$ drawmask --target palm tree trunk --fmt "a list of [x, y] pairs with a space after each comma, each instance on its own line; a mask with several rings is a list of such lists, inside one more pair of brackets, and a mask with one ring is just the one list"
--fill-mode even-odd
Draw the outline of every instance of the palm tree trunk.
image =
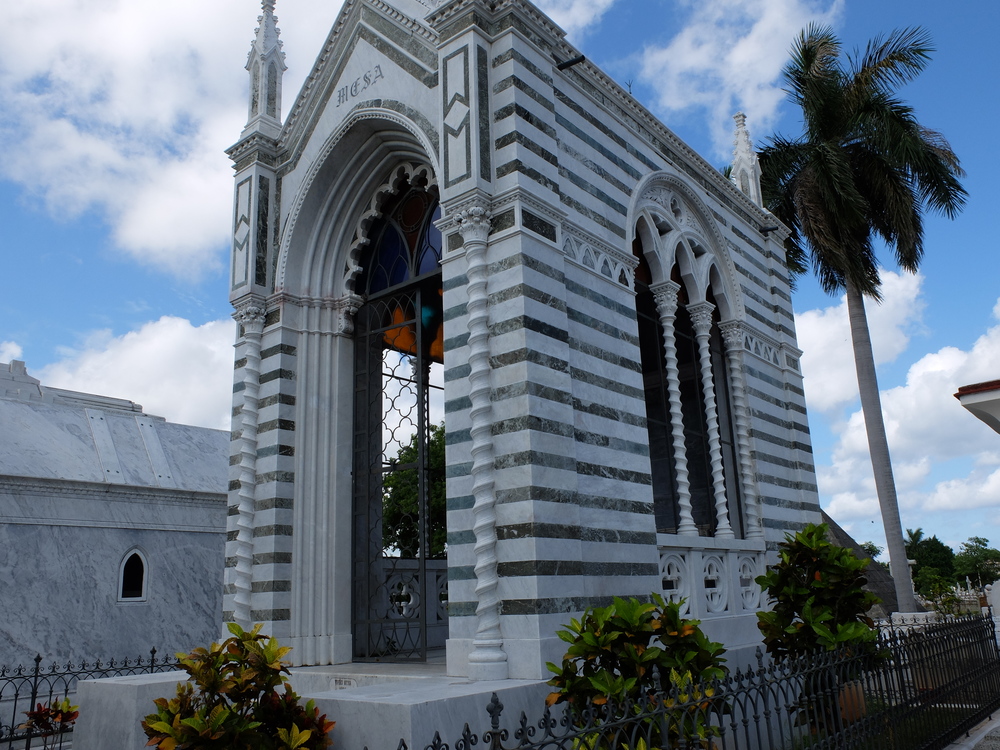
[[859, 389], [877, 492], [890, 560], [890, 570], [894, 581], [897, 600], [897, 612], [915, 612], [916, 606], [904, 542], [893, 475], [891, 465], [863, 296], [850, 281], [845, 284], [851, 332]]

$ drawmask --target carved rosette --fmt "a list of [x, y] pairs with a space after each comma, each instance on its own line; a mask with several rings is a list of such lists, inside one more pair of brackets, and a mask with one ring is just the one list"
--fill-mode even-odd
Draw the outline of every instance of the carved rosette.
[[718, 419], [709, 343], [714, 305], [707, 301], [690, 305], [686, 308], [690, 314], [698, 346], [699, 361], [708, 434], [713, 490], [717, 523], [715, 537], [730, 538], [734, 536], [729, 520]]
[[265, 312], [263, 305], [255, 301], [238, 306], [233, 316], [243, 329], [243, 354], [246, 360], [243, 370], [243, 400], [241, 412], [241, 426], [238, 499], [236, 525], [237, 529], [234, 554], [236, 562], [235, 571], [233, 620], [245, 628], [252, 626], [251, 601], [254, 515], [258, 418], [258, 401], [260, 381], [260, 354]]
[[748, 538], [763, 538], [762, 515], [756, 486], [755, 475], [749, 443], [749, 412], [745, 392], [745, 384], [743, 373], [742, 353], [744, 349], [744, 333], [740, 321], [730, 321], [720, 325], [720, 330], [723, 338], [732, 391], [740, 467], [740, 482], [746, 510]]
[[677, 534], [698, 536], [698, 530], [693, 520], [689, 478], [681, 403], [678, 362], [674, 327], [680, 287], [676, 282], [668, 281], [652, 289], [663, 332], [665, 360], [672, 441], [678, 490], [679, 519]]
[[476, 541], [474, 545], [477, 607], [477, 626], [469, 659], [469, 678], [479, 680], [506, 679], [508, 674], [507, 656], [504, 650], [500, 624], [500, 607], [496, 551], [497, 541], [493, 466], [494, 460], [492, 436], [493, 419], [491, 397], [487, 292], [487, 241], [490, 229], [490, 211], [486, 202], [476, 200], [463, 206], [454, 216], [466, 249], [468, 309], [471, 420], [474, 534]]

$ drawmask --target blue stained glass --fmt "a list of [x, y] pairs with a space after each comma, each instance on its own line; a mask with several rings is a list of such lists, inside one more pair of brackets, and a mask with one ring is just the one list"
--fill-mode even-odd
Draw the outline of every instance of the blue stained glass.
[[408, 249], [404, 240], [400, 235], [397, 229], [390, 224], [386, 226], [380, 237], [375, 257], [375, 265], [367, 291], [371, 293], [380, 291], [405, 281], [409, 278]]
[[440, 231], [433, 223], [441, 218], [441, 207], [436, 207], [429, 223], [428, 223], [420, 253], [418, 264], [417, 275], [420, 275], [435, 270], [440, 263], [441, 258], [442, 238]]

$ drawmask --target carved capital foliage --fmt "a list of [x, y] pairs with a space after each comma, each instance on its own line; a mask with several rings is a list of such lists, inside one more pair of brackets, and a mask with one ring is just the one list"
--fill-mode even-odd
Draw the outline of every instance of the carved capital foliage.
[[726, 351], [735, 351], [742, 350], [744, 346], [744, 339], [743, 324], [739, 321], [728, 321], [719, 325]]
[[681, 288], [680, 285], [672, 281], [668, 281], [651, 288], [659, 315], [663, 318], [673, 318], [676, 313], [679, 292]]
[[696, 335], [707, 335], [711, 329], [712, 321], [712, 317], [715, 307], [712, 303], [706, 301], [693, 304], [687, 306]]
[[485, 201], [475, 200], [461, 207], [455, 214], [455, 219], [465, 243], [478, 242], [486, 243], [490, 230], [491, 211]]
[[233, 314], [233, 318], [243, 327], [246, 332], [253, 333], [258, 333], [262, 331], [266, 311], [263, 302], [258, 300], [251, 300], [238, 304]]

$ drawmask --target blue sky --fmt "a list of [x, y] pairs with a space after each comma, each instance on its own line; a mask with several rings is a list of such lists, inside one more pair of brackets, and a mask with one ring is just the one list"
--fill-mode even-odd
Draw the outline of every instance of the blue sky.
[[[47, 384], [129, 398], [171, 419], [224, 428], [228, 422], [233, 333], [225, 283], [231, 200], [231, 171], [223, 150], [237, 139], [246, 114], [246, 57], [259, 9], [257, 0], [177, 0], [167, 3], [37, 0], [7, 8], [8, 36], [0, 51], [0, 134], [6, 147], [0, 170], [0, 249], [5, 271], [0, 306], [0, 360], [25, 359], [30, 372]], [[974, 533], [1000, 544], [1000, 438], [965, 411], [951, 395], [961, 385], [1000, 377], [1000, 253], [996, 253], [996, 207], [1000, 202], [995, 130], [1000, 113], [995, 94], [1000, 65], [992, 50], [1000, 23], [1000, 5], [964, 0], [946, 6], [924, 0], [552, 0], [538, 3], [556, 16], [576, 45], [705, 157], [720, 166], [730, 160], [733, 112], [745, 110], [752, 136], [759, 142], [776, 130], [790, 136], [799, 131], [795, 113], [784, 101], [778, 76], [795, 33], [811, 20], [830, 23], [850, 48], [894, 28], [919, 24], [931, 31], [937, 49], [926, 72], [903, 91], [924, 124], [946, 134], [968, 173], [969, 204], [958, 220], [927, 218], [926, 255], [920, 276], [898, 276], [886, 267], [884, 304], [869, 310], [905, 528], [920, 527], [955, 547]], [[860, 539], [882, 540], [858, 406], [843, 303], [804, 277], [794, 297], [822, 504]], [[287, 111], [340, 7], [336, 0], [279, 0], [276, 7], [288, 62], [284, 104]]]

